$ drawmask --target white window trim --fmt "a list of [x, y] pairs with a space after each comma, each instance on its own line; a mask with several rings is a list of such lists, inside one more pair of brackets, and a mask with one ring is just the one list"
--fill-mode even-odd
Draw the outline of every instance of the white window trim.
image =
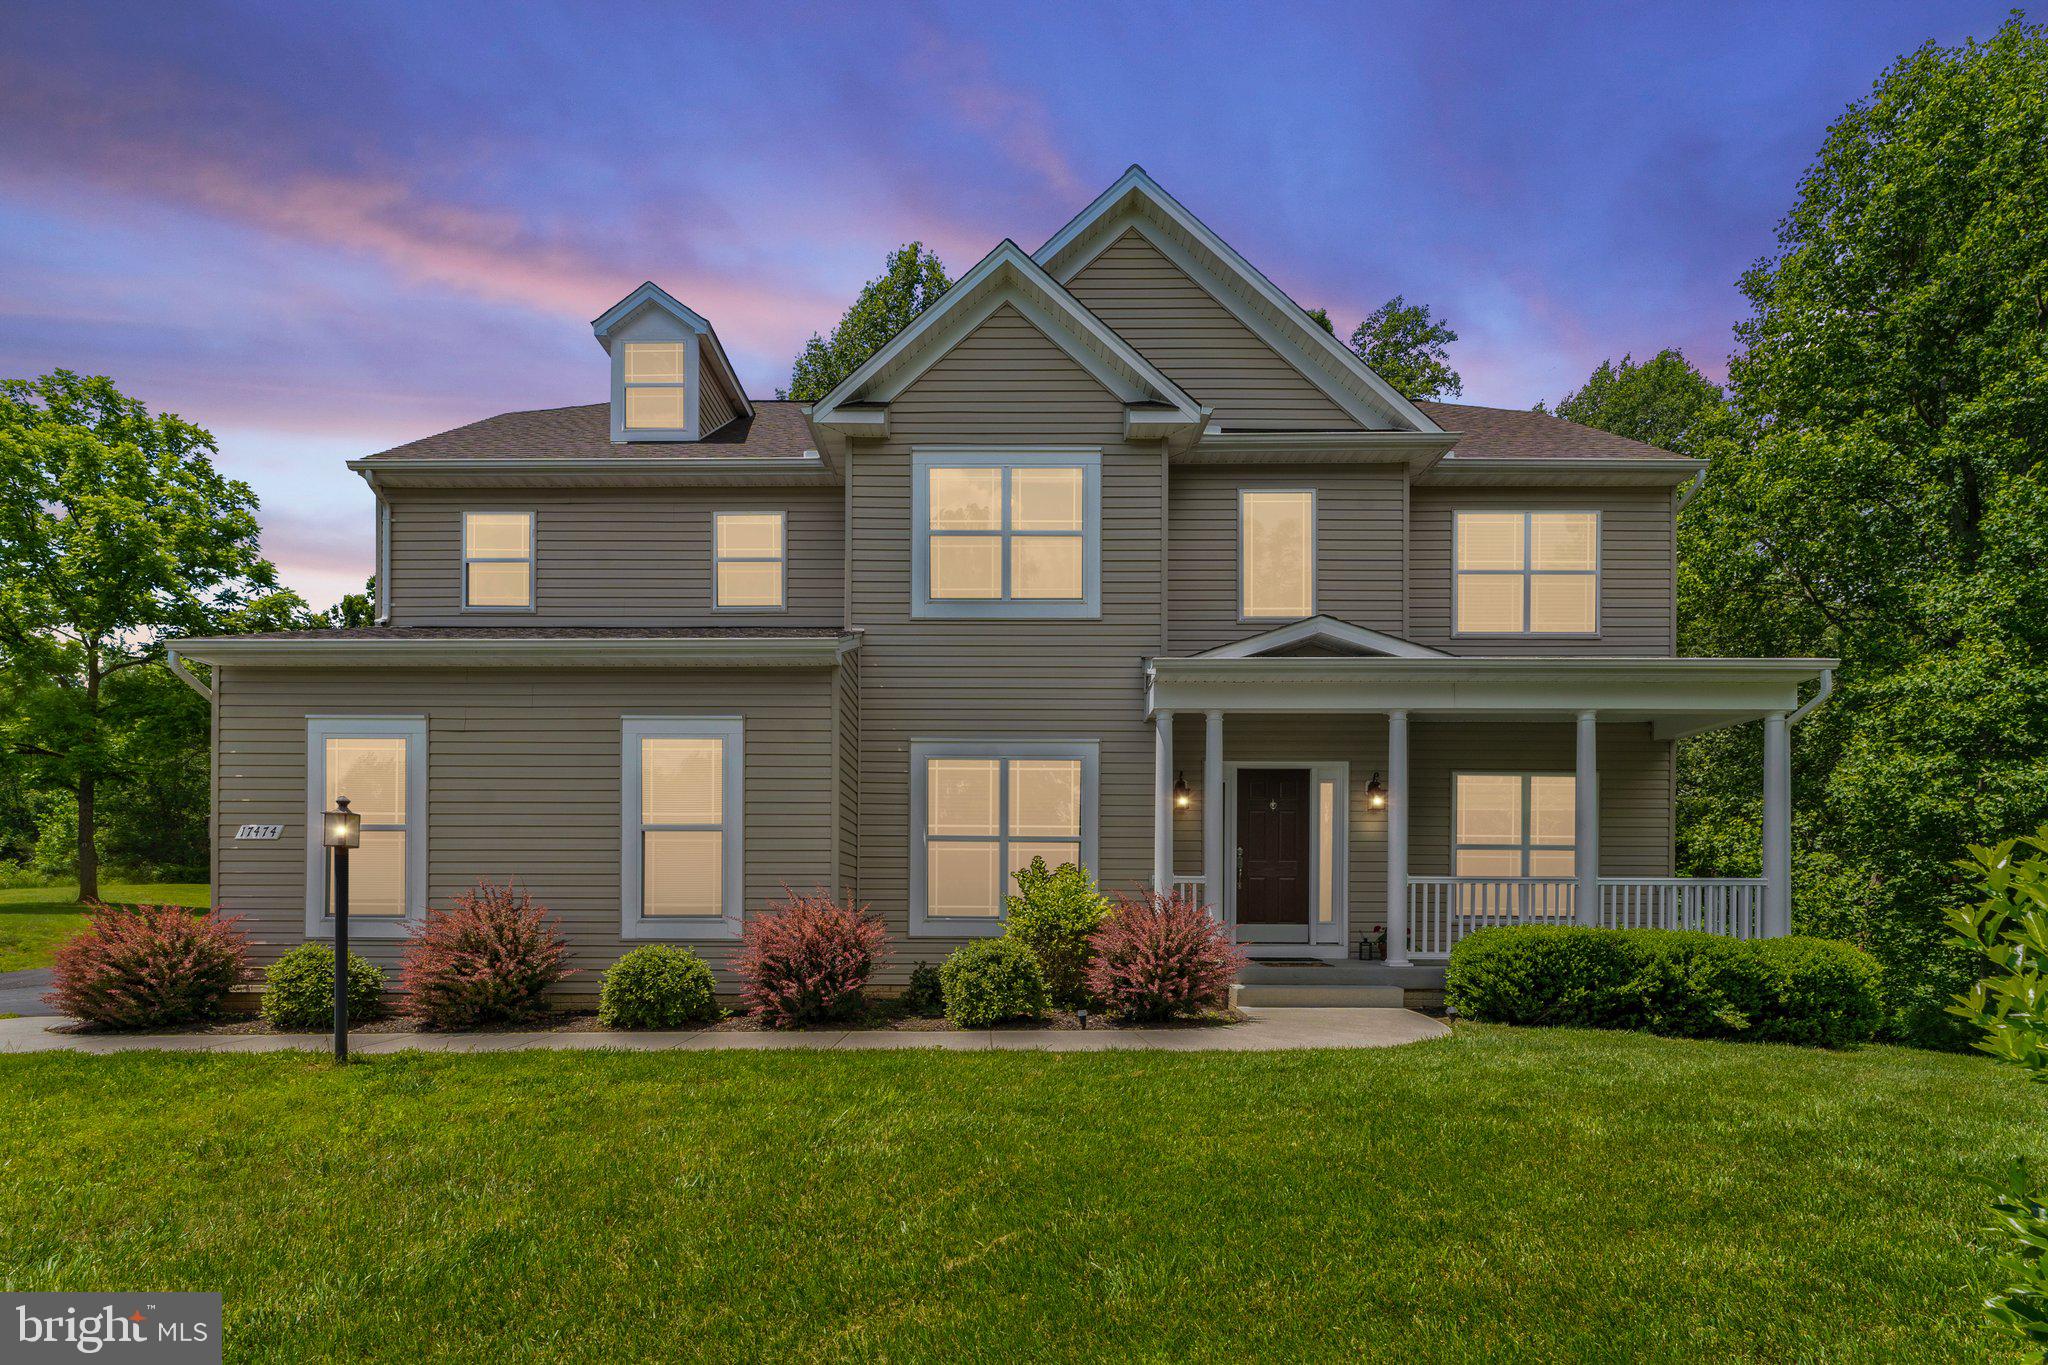
[[[1318, 614], [1319, 495], [1316, 488], [1248, 485], [1238, 487], [1236, 494], [1238, 619], [1241, 624], [1282, 623], [1310, 619]], [[1309, 595], [1308, 610], [1300, 615], [1254, 616], [1247, 613], [1245, 598], [1245, 584], [1249, 565], [1245, 537], [1245, 494], [1289, 494], [1306, 495], [1309, 499]]]
[[[1451, 637], [1457, 639], [1601, 639], [1603, 608], [1603, 516], [1598, 510], [1560, 508], [1536, 510], [1477, 508], [1455, 509], [1452, 514], [1451, 543], [1452, 600], [1451, 605]], [[1523, 567], [1518, 570], [1464, 570], [1458, 567], [1458, 518], [1464, 515], [1520, 515], [1523, 519]], [[1465, 631], [1458, 629], [1462, 579], [1467, 576], [1521, 576], [1523, 585], [1523, 619], [1526, 627], [1520, 631]], [[1526, 628], [1533, 619], [1533, 578], [1537, 573], [1559, 576], [1590, 576], [1594, 583], [1594, 610], [1593, 629], [1582, 632], [1540, 632]], [[1548, 515], [1593, 517], [1594, 568], [1588, 570], [1533, 570], [1533, 517]]]
[[[914, 739], [910, 746], [910, 935], [914, 937], [996, 937], [1003, 933], [1007, 910], [1000, 905], [994, 918], [927, 915], [928, 839], [928, 762], [932, 759], [1044, 759], [1077, 760], [1081, 763], [1080, 863], [1092, 876], [1097, 874], [1099, 742], [1095, 740], [958, 740]], [[1008, 843], [1009, 783], [999, 780], [998, 831], [999, 848]], [[1003, 893], [1008, 896], [1009, 874], [1005, 866]]]
[[[1101, 452], [1099, 448], [914, 447], [912, 465], [911, 615], [913, 619], [1048, 620], [1099, 619], [1101, 615], [1100, 567], [1101, 519]], [[1083, 596], [1073, 600], [933, 600], [930, 590], [929, 472], [933, 468], [986, 468], [1077, 467], [1083, 471]], [[1007, 586], [1009, 538], [1032, 533], [1003, 530], [1003, 570]], [[1000, 522], [1008, 526], [1009, 479], [1002, 479], [1004, 511]]]
[[[458, 600], [464, 613], [533, 613], [537, 611], [538, 510], [531, 507], [486, 506], [464, 508], [458, 515], [458, 534], [461, 552], [459, 566]], [[469, 568], [472, 563], [521, 563], [527, 566], [528, 602], [524, 606], [473, 605], [468, 600]], [[468, 518], [473, 515], [522, 515], [528, 519], [527, 552], [525, 556], [471, 555], [468, 540]]]
[[[741, 717], [682, 717], [624, 716], [621, 731], [621, 936], [628, 940], [728, 940], [740, 937], [744, 915], [744, 723]], [[722, 914], [717, 918], [648, 917], [643, 914], [643, 855], [641, 813], [640, 740], [647, 737], [714, 738], [724, 741], [721, 817]]]
[[[711, 533], [712, 578], [711, 587], [713, 612], [735, 614], [778, 614], [788, 612], [789, 588], [788, 580], [789, 528], [787, 511], [780, 509], [727, 509], [712, 512]], [[780, 605], [771, 607], [740, 605], [727, 606], [719, 601], [719, 566], [728, 563], [772, 563], [777, 565]], [[779, 522], [779, 543], [782, 551], [776, 556], [752, 555], [721, 555], [718, 546], [718, 521], [722, 516], [775, 516]]]
[[320, 837], [324, 826], [326, 741], [333, 737], [403, 737], [406, 741], [406, 914], [402, 918], [350, 916], [351, 939], [392, 939], [406, 937], [424, 920], [427, 896], [427, 722], [425, 716], [314, 716], [307, 716], [304, 934], [309, 938], [332, 938], [334, 930], [327, 903], [327, 851]]
[[[1529, 856], [1532, 851], [1572, 853], [1575, 872], [1571, 874], [1536, 874], [1548, 879], [1569, 879], [1575, 876], [1578, 862], [1577, 825], [1575, 817], [1572, 841], [1564, 844], [1536, 844], [1531, 841], [1533, 825], [1533, 777], [1572, 779], [1575, 773], [1559, 770], [1512, 770], [1485, 768], [1454, 770], [1451, 779], [1449, 823], [1450, 875], [1466, 875], [1457, 872], [1459, 853], [1463, 851], [1519, 851], [1524, 877], [1528, 876]], [[1463, 776], [1507, 778], [1520, 779], [1521, 823], [1522, 837], [1519, 845], [1504, 843], [1477, 843], [1460, 840], [1458, 836], [1458, 787]], [[1489, 874], [1468, 874], [1483, 877]]]

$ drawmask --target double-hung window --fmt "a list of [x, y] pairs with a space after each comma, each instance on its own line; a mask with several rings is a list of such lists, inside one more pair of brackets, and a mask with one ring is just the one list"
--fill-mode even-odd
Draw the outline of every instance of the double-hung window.
[[622, 934], [628, 939], [737, 938], [742, 922], [743, 866], [743, 722], [737, 717], [691, 718], [628, 717], [622, 725]]
[[993, 451], [920, 449], [913, 458], [913, 616], [1081, 618], [1099, 616], [1100, 458], [1099, 451]]
[[1070, 862], [1092, 870], [1095, 860], [1097, 744], [1092, 741], [916, 741], [911, 745], [912, 932], [925, 934], [974, 936], [1000, 933], [1012, 875], [1040, 857], [1051, 867]]
[[1455, 632], [1464, 635], [1527, 635], [1586, 636], [1598, 634], [1600, 516], [1597, 512], [1460, 512], [1455, 514]]
[[361, 820], [360, 845], [350, 852], [350, 932], [367, 937], [401, 937], [423, 916], [425, 901], [426, 721], [418, 717], [315, 717], [308, 719], [306, 852], [307, 862], [306, 932], [312, 936], [333, 934], [332, 856], [321, 842], [322, 814], [344, 797]]
[[1484, 877], [1570, 877], [1575, 875], [1575, 779], [1572, 775], [1479, 773], [1465, 772], [1455, 776], [1454, 849], [1456, 875]]
[[1301, 619], [1315, 614], [1315, 495], [1312, 491], [1245, 489], [1239, 492], [1240, 616], [1247, 621]]
[[714, 605], [719, 610], [780, 610], [784, 607], [785, 519], [782, 512], [720, 513], [714, 515]]
[[629, 430], [679, 431], [688, 428], [686, 342], [627, 342], [624, 347], [623, 373], [624, 395], [624, 426]]
[[533, 578], [534, 555], [533, 550], [534, 514], [529, 511], [465, 512], [463, 519], [463, 605], [469, 610], [531, 610], [534, 605]]

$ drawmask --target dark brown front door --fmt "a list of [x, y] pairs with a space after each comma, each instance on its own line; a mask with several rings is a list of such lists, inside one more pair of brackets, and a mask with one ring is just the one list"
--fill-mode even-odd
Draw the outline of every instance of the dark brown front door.
[[1297, 925], [1306, 928], [1309, 916], [1310, 880], [1310, 775], [1305, 769], [1238, 769], [1238, 846], [1241, 852], [1236, 916], [1240, 925]]

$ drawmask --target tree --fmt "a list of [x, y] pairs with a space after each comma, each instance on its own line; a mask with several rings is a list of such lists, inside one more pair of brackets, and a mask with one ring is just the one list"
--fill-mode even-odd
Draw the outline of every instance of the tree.
[[1335, 335], [1335, 327], [1326, 309], [1321, 307], [1306, 310], [1308, 317], [1327, 333]]
[[1362, 321], [1350, 336], [1348, 346], [1399, 393], [1412, 400], [1462, 395], [1462, 379], [1448, 363], [1448, 346], [1459, 337], [1447, 324], [1433, 319], [1429, 305], [1408, 305], [1403, 295], [1396, 295]]
[[1553, 410], [1538, 401], [1536, 411], [1553, 411], [1556, 416], [1682, 454], [1698, 454], [1708, 445], [1723, 414], [1724, 396], [1720, 387], [1703, 377], [1677, 349], [1666, 349], [1639, 366], [1626, 353], [1621, 362], [1602, 361], [1583, 386], [1560, 399]]
[[952, 284], [938, 256], [914, 241], [890, 253], [883, 275], [868, 282], [827, 339], [813, 334], [794, 363], [789, 388], [778, 391], [778, 397], [813, 403], [826, 395], [913, 320], [940, 299]]
[[[1840, 656], [1835, 699], [1795, 730], [1795, 878], [1801, 927], [1861, 939], [1882, 962], [1898, 1037], [1958, 1042], [1943, 1013], [1950, 994], [1975, 977], [1971, 961], [1947, 945], [1942, 914], [1969, 896], [1952, 858], [2048, 819], [2048, 470], [2048, 157], [2048, 31], [2013, 18], [1986, 43], [1924, 47], [1900, 60], [1830, 128], [1767, 257], [1740, 280], [1751, 309], [1730, 365], [1730, 437], [1681, 524], [1681, 652], [1699, 654]], [[1757, 767], [1742, 741], [1726, 735], [1689, 750], [1683, 768], [1705, 822], [1687, 833], [1695, 848], [1752, 844]]]
[[32, 381], [0, 380], [0, 682], [6, 705], [0, 712], [0, 748], [26, 763], [38, 787], [68, 792], [77, 823], [77, 873], [81, 899], [98, 898], [98, 799], [102, 786], [137, 772], [152, 723], [166, 705], [188, 705], [172, 691], [133, 683], [128, 675], [157, 663], [172, 636], [303, 622], [305, 604], [277, 587], [275, 569], [259, 554], [255, 496], [246, 484], [219, 476], [210, 460], [217, 448], [209, 433], [121, 394], [109, 380], [59, 370]]
[[377, 578], [373, 575], [366, 580], [364, 591], [359, 594], [344, 594], [338, 602], [324, 613], [324, 623], [328, 628], [337, 629], [367, 627], [375, 624], [376, 614]]

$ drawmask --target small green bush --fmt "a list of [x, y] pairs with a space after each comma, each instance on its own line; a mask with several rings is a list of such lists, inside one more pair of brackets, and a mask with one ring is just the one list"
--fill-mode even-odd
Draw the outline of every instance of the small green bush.
[[1849, 944], [1810, 938], [1743, 940], [1683, 931], [1522, 926], [1479, 929], [1454, 945], [1446, 971], [1446, 1002], [1459, 1013], [1486, 1022], [1642, 1030], [1676, 1037], [1735, 1038], [1838, 1046], [1870, 1039], [1880, 1022], [1877, 962]]
[[[332, 944], [307, 942], [296, 947], [264, 970], [266, 989], [260, 1005], [262, 1016], [276, 1029], [291, 1031], [331, 1029], [333, 1020], [334, 952]], [[348, 955], [348, 1011], [351, 1024], [374, 1019], [381, 1011], [384, 974], [378, 967], [351, 951]]]
[[1001, 1023], [1042, 1017], [1051, 1006], [1044, 975], [1037, 957], [1025, 945], [1007, 938], [980, 940], [953, 952], [939, 968], [946, 1017], [960, 1028], [986, 1028]]
[[1092, 937], [1108, 915], [1108, 903], [1084, 869], [1070, 863], [1049, 869], [1043, 857], [1034, 857], [1029, 865], [1014, 874], [1019, 893], [1007, 898], [1005, 936], [1024, 945], [1038, 958], [1052, 1002], [1062, 1008], [1077, 1008], [1089, 1003], [1084, 979], [1094, 952]]
[[909, 1013], [920, 1018], [936, 1018], [944, 1014], [943, 987], [939, 968], [926, 962], [918, 962], [912, 970], [903, 999]]
[[601, 983], [598, 1022], [606, 1029], [673, 1029], [717, 1018], [712, 970], [694, 951], [668, 944], [649, 944], [628, 951], [604, 973]]

